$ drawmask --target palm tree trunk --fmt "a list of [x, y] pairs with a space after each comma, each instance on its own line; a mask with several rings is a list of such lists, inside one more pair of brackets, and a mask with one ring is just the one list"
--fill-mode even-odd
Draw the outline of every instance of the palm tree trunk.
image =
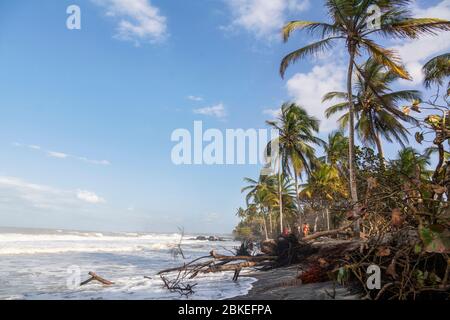
[[[300, 227], [300, 231], [303, 224], [302, 221], [302, 214], [300, 206], [299, 185], [298, 187], [298, 177], [297, 170], [294, 170], [295, 180], [296, 199], [297, 201], [298, 219]], [[300, 237], [302, 237], [302, 232], [300, 232]]]
[[282, 170], [281, 159], [279, 159], [279, 163], [278, 178], [279, 182], [278, 180], [279, 204], [280, 223], [280, 225], [281, 235], [283, 232], [283, 212], [282, 193]]
[[272, 209], [269, 209], [269, 224], [270, 232], [270, 236], [273, 237], [273, 228], [272, 213]]
[[378, 154], [380, 159], [380, 163], [383, 168], [384, 166], [384, 162], [385, 160], [383, 148], [381, 138], [378, 131], [377, 133], [376, 131], [375, 136], [375, 141], [377, 146]]
[[[355, 142], [354, 140], [355, 136], [354, 113], [354, 107], [352, 91], [352, 84], [353, 68], [355, 61], [356, 49], [354, 44], [350, 39], [350, 43], [348, 45], [348, 49], [350, 56], [348, 69], [347, 82], [347, 89], [349, 108], [349, 173], [350, 187], [351, 197], [353, 204], [357, 204], [358, 200], [357, 187], [355, 167]], [[359, 219], [355, 224], [354, 231], [356, 236], [358, 236], [360, 231], [360, 224]]]
[[265, 236], [266, 240], [269, 240], [267, 226], [266, 218], [264, 216], [262, 217], [263, 219], [264, 224], [264, 228]]

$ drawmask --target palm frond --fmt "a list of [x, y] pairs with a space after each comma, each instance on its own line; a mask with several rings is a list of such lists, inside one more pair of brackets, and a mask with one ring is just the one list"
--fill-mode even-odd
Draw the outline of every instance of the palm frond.
[[288, 41], [292, 33], [297, 30], [303, 30], [307, 31], [312, 34], [318, 32], [320, 33], [322, 37], [332, 35], [336, 35], [339, 31], [337, 27], [333, 25], [326, 23], [319, 22], [303, 21], [292, 21], [283, 26], [282, 33], [284, 42]]
[[379, 63], [385, 66], [390, 70], [399, 76], [404, 79], [411, 80], [411, 77], [405, 68], [400, 64], [401, 60], [397, 55], [395, 51], [388, 49], [382, 47], [369, 39], [362, 39], [361, 42], [366, 48], [369, 53], [373, 58], [375, 60]]
[[411, 18], [387, 24], [382, 26], [382, 32], [390, 36], [402, 38], [408, 38], [415, 39], [422, 35], [437, 35], [437, 31], [450, 31], [450, 21], [442, 19], [428, 18]]
[[337, 38], [332, 37], [316, 42], [294, 51], [290, 53], [284, 57], [281, 63], [280, 70], [280, 74], [283, 79], [287, 68], [290, 64], [294, 63], [298, 60], [303, 58], [309, 55], [317, 54], [326, 50], [330, 48], [333, 40]]
[[450, 76], [450, 53], [445, 53], [434, 58], [429, 61], [424, 65], [423, 70], [425, 76], [424, 83], [427, 88], [430, 88], [432, 84], [442, 85], [444, 78]]

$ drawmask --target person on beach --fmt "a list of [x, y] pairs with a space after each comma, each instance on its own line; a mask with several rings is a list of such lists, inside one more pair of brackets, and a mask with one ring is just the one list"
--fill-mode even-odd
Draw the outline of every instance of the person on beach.
[[303, 225], [303, 235], [304, 237], [308, 236], [310, 232], [310, 228], [308, 223], [305, 222]]

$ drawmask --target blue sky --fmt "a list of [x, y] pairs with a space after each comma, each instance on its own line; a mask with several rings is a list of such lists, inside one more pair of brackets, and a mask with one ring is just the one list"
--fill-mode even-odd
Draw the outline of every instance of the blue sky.
[[[176, 128], [192, 129], [194, 120], [201, 120], [206, 128], [264, 128], [264, 121], [270, 118], [283, 101], [297, 101], [322, 120], [321, 136], [326, 136], [335, 126], [334, 120], [324, 120], [320, 98], [327, 91], [343, 89], [346, 57], [339, 46], [330, 54], [297, 64], [289, 70], [284, 81], [278, 75], [279, 60], [288, 52], [312, 39], [296, 36], [290, 44], [282, 44], [279, 38], [279, 27], [288, 19], [325, 20], [321, 1], [285, 0], [201, 0], [183, 1], [113, 0], [43, 1], [19, 0], [0, 2], [0, 225], [100, 230], [173, 232], [181, 225], [189, 232], [230, 232], [236, 222], [235, 211], [243, 202], [240, 192], [243, 176], [257, 176], [260, 168], [254, 165], [238, 166], [174, 166], [170, 157], [174, 144], [169, 137]], [[411, 88], [420, 87], [420, 65], [429, 58], [449, 49], [450, 38], [447, 34], [436, 38], [410, 42], [391, 42], [385, 44], [397, 48], [415, 78], [415, 82], [398, 84]], [[412, 6], [416, 14], [450, 19], [450, 0], [418, 1]], [[81, 8], [81, 30], [68, 30], [66, 8], [73, 3]], [[396, 152], [398, 146], [386, 146], [388, 155]]]

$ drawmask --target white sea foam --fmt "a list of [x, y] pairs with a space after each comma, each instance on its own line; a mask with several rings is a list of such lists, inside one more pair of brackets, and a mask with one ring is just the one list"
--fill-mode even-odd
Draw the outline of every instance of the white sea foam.
[[[45, 232], [26, 232], [2, 233], [0, 229], [0, 299], [180, 299], [179, 295], [163, 289], [161, 280], [156, 274], [159, 270], [183, 264], [184, 260], [173, 256], [172, 249], [177, 247], [181, 234], [98, 233], [56, 230]], [[254, 280], [249, 278], [243, 278], [237, 283], [231, 281], [232, 274], [204, 275], [196, 279], [196, 292], [190, 299], [223, 299], [246, 293]], [[83, 280], [89, 271], [94, 271], [115, 282], [115, 285], [107, 288], [93, 283], [76, 290], [70, 290], [66, 287], [68, 266], [79, 266]], [[230, 241], [222, 242], [214, 242], [191, 240], [191, 236], [186, 236], [182, 244], [183, 251], [188, 261], [213, 250], [229, 250], [238, 244]], [[152, 279], [143, 278], [149, 275]]]

